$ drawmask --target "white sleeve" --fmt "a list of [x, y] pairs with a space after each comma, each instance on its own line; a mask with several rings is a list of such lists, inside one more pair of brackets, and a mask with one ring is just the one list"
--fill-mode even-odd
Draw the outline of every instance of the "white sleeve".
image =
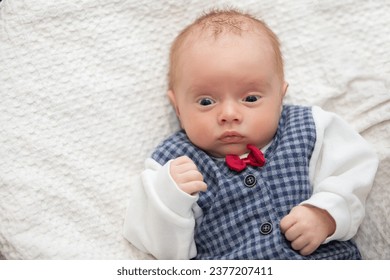
[[310, 204], [328, 211], [335, 220], [336, 224], [336, 230], [334, 234], [325, 240], [326, 243], [332, 240], [347, 240], [353, 237], [356, 233], [365, 215], [365, 204], [368, 193], [371, 189], [378, 166], [378, 159], [375, 153], [364, 139], [336, 114], [324, 111], [318, 107], [313, 107], [313, 115], [316, 127], [317, 137], [316, 144], [311, 158], [309, 174], [311, 183], [313, 187], [313, 194], [311, 198], [301, 204]]
[[190, 259], [196, 255], [196, 247], [194, 243], [194, 236], [195, 217], [193, 208], [197, 211], [196, 215], [199, 216], [200, 209], [196, 203], [198, 196], [192, 196], [187, 194], [179, 189], [170, 174], [170, 160], [166, 165], [162, 166], [152, 159], [147, 159], [145, 164], [146, 168], [140, 175], [132, 178], [131, 192], [131, 197], [126, 211], [126, 215], [124, 223], [123, 234], [125, 238], [141, 251], [151, 254], [158, 259]]

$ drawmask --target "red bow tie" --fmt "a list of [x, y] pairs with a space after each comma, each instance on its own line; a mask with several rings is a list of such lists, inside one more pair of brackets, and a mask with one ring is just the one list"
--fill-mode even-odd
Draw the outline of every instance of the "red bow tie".
[[265, 159], [263, 154], [256, 146], [249, 144], [248, 143], [247, 147], [250, 151], [250, 152], [246, 158], [241, 159], [239, 156], [235, 155], [226, 155], [226, 163], [230, 169], [234, 170], [239, 172], [245, 169], [248, 164], [253, 166], [257, 166], [259, 167], [264, 166], [265, 162]]

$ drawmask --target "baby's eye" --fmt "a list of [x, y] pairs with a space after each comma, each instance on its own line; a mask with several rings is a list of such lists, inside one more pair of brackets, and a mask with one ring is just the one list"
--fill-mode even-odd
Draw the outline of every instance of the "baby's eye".
[[257, 101], [262, 97], [255, 95], [250, 95], [246, 97], [242, 100], [245, 102], [252, 102], [252, 103]]
[[215, 103], [215, 101], [210, 98], [203, 98], [199, 100], [198, 103], [202, 106], [209, 106]]

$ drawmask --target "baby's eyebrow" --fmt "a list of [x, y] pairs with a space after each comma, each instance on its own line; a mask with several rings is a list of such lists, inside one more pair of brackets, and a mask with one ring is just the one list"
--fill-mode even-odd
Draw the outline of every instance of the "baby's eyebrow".
[[[272, 83], [266, 79], [259, 77], [256, 79], [252, 78], [244, 78], [236, 82], [236, 87], [237, 85], [236, 91], [241, 93], [244, 91], [263, 91], [267, 89]], [[213, 85], [212, 83], [197, 83], [189, 86], [185, 92], [188, 94], [196, 96], [205, 95], [210, 95], [217, 94], [219, 90], [217, 85]]]
[[212, 87], [207, 85], [193, 85], [188, 88], [187, 92], [193, 94], [204, 94], [212, 92]]
[[243, 81], [242, 85], [249, 88], [251, 87], [255, 88], [264, 87], [267, 83], [263, 81], [259, 78], [258, 80], [249, 82]]

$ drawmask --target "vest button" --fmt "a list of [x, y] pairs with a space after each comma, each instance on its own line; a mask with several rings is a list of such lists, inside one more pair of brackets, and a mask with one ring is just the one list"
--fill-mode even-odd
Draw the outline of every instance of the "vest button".
[[266, 222], [262, 224], [261, 223], [260, 229], [260, 233], [264, 235], [270, 234], [271, 233], [273, 228], [271, 223], [267, 222]]
[[254, 187], [256, 185], [257, 181], [255, 176], [251, 174], [245, 177], [244, 182], [245, 186], [249, 187], [250, 188]]

